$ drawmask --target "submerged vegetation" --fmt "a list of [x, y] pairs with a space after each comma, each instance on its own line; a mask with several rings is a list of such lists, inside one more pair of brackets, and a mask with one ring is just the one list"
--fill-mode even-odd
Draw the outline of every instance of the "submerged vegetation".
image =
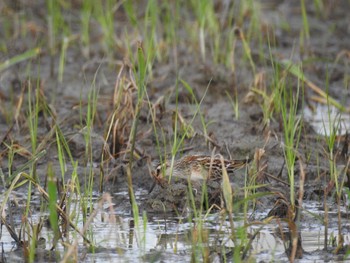
[[[286, 1], [226, 1], [216, 0], [136, 1], [132, 0], [6, 1], [0, 2], [0, 192], [2, 261], [10, 261], [19, 256], [26, 262], [45, 261], [79, 262], [84, 260], [99, 261], [145, 261], [238, 262], [273, 261], [279, 259], [292, 262], [305, 257], [306, 250], [311, 260], [336, 258], [342, 260], [349, 256], [349, 190], [350, 186], [349, 127], [350, 98], [349, 87], [350, 38], [344, 34], [349, 1]], [[209, 157], [208, 178], [199, 182], [173, 177], [177, 160], [183, 156], [201, 153]], [[308, 249], [303, 234], [311, 226], [322, 230], [322, 243], [316, 235], [310, 238], [320, 246]], [[250, 161], [247, 167], [230, 175], [224, 159], [244, 159]], [[221, 170], [220, 182], [210, 181], [214, 157]], [[265, 245], [264, 235], [273, 235], [275, 246]]]

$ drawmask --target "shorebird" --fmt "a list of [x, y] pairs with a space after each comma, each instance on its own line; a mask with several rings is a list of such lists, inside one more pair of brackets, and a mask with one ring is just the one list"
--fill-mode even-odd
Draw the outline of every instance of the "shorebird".
[[186, 179], [195, 182], [195, 181], [208, 180], [220, 181], [222, 178], [223, 166], [229, 174], [239, 169], [246, 166], [250, 161], [250, 159], [234, 160], [221, 159], [221, 158], [217, 156], [197, 155], [186, 155], [180, 159], [176, 160], [171, 168], [171, 163], [167, 161], [163, 164], [159, 164], [156, 168], [155, 175], [156, 178], [162, 178], [162, 173], [167, 177], [171, 177], [175, 178]]

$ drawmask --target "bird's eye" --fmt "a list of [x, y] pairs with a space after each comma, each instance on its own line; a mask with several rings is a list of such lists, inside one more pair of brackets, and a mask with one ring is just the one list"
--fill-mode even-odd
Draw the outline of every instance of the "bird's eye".
[[156, 168], [156, 174], [159, 175], [162, 169], [162, 165], [158, 165]]

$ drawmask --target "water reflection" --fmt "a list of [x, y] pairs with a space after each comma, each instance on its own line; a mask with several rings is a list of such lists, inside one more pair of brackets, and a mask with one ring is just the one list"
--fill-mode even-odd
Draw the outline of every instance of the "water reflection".
[[[136, 220], [127, 213], [120, 212], [115, 205], [110, 203], [94, 207], [97, 208], [95, 217], [92, 219], [87, 236], [95, 243], [93, 250], [83, 246], [82, 238], [74, 232], [70, 232], [70, 241], [78, 240], [79, 247], [76, 252], [79, 259], [83, 258], [87, 262], [111, 262], [140, 261], [149, 262], [172, 261], [190, 261], [193, 254], [206, 254], [208, 258], [220, 260], [224, 257], [228, 257], [234, 246], [231, 236], [230, 224], [219, 214], [214, 214], [195, 220], [191, 220], [167, 214], [161, 215], [154, 215], [150, 214], [146, 217], [141, 217]], [[289, 245], [288, 228], [285, 222], [276, 219], [265, 225], [261, 224], [258, 220], [247, 228], [248, 236], [252, 236], [258, 232], [251, 244], [251, 248], [247, 254], [249, 258], [255, 261], [272, 261], [277, 259], [281, 261], [289, 261], [285, 252]], [[323, 218], [322, 211], [312, 202], [304, 204], [309, 213], [303, 213], [299, 227], [301, 233], [302, 247], [306, 253], [303, 258], [314, 260], [320, 260], [324, 259], [324, 253], [320, 253], [324, 246], [324, 228], [321, 221], [316, 220], [311, 214], [316, 214]], [[2, 229], [1, 243], [4, 254], [7, 259], [13, 256], [19, 257], [23, 253], [20, 249], [18, 254], [12, 254], [16, 247], [8, 231]], [[330, 214], [330, 228], [328, 232], [332, 237], [328, 240], [337, 240], [337, 213]], [[40, 234], [46, 241], [46, 250], [52, 246], [52, 231], [44, 226]], [[350, 238], [348, 222], [344, 220], [343, 232], [345, 245], [350, 243]], [[56, 249], [63, 257], [66, 248], [64, 243], [59, 243]], [[244, 221], [236, 216], [235, 221], [236, 229], [244, 225]], [[82, 228], [82, 220], [79, 219], [78, 227]], [[257, 217], [265, 218], [265, 214], [257, 215]]]

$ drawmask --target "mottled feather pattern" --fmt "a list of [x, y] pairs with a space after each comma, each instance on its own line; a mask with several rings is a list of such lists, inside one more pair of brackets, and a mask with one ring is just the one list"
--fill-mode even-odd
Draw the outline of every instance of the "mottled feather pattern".
[[[224, 166], [227, 172], [230, 173], [234, 172], [236, 170], [245, 166], [248, 162], [247, 160], [224, 160]], [[212, 169], [222, 170], [222, 163], [220, 159], [213, 159], [213, 160], [209, 157], [201, 159], [198, 161], [203, 165], [209, 170], [211, 165]]]
[[[203, 155], [189, 155], [183, 157], [175, 162], [173, 167], [172, 176], [176, 177], [181, 178], [189, 179], [194, 181], [206, 179], [213, 180], [221, 180], [222, 176], [222, 163], [221, 158]], [[239, 160], [225, 160], [224, 158], [223, 162], [227, 173], [232, 173], [237, 170], [247, 165], [250, 161], [249, 159]], [[170, 169], [170, 165], [167, 161], [165, 165], [166, 169], [166, 176], [170, 176], [171, 172]], [[162, 170], [161, 165], [157, 167], [157, 175], [159, 176]]]
[[[220, 180], [222, 176], [222, 169], [223, 167], [221, 159], [217, 158], [213, 158], [208, 156], [198, 156], [197, 160], [199, 164], [203, 166], [211, 173], [209, 178], [213, 180]], [[250, 161], [246, 159], [244, 160], [225, 160], [224, 158], [223, 162], [227, 173], [230, 174], [234, 173], [234, 171], [243, 167]]]

